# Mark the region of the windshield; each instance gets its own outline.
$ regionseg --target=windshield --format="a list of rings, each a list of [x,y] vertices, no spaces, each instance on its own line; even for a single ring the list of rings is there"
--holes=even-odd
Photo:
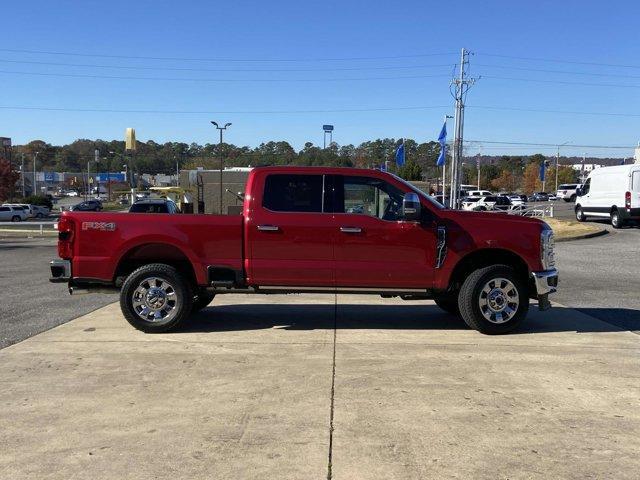
[[[410,183],[392,173],[388,173],[393,177],[400,182],[408,187],[409,189],[428,201],[433,207],[439,210],[447,208],[441,204],[434,198],[428,195]]]

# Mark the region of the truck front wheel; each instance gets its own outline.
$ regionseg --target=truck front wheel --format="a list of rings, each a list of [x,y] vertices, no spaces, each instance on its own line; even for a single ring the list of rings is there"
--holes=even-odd
[[[459,304],[460,314],[467,325],[472,328],[486,334],[503,334],[514,330],[526,316],[529,306],[529,298],[525,283],[512,268],[505,265],[494,265],[473,271],[463,283],[459,297]]]
[[[150,264],[139,268],[129,275],[122,287],[120,298],[121,309],[127,321],[137,329],[149,333],[160,333],[169,331],[175,328],[190,315],[192,308],[193,294],[186,279],[173,267],[165,264]]]

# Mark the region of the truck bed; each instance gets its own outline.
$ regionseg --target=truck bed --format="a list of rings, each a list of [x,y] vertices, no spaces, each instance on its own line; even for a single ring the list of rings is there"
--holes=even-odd
[[[72,269],[74,277],[101,280],[107,282],[112,282],[121,261],[132,261],[137,258],[151,258],[157,255],[163,258],[169,258],[182,252],[192,264],[198,284],[207,284],[206,268],[210,265],[225,266],[238,271],[242,271],[243,215],[208,215],[186,214],[171,215],[128,213],[65,212],[64,216],[73,220],[75,225],[74,232]],[[175,247],[175,251],[171,251],[171,246]]]

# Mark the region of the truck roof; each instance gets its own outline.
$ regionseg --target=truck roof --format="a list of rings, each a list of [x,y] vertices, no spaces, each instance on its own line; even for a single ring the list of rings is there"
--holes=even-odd
[[[297,173],[303,172],[316,173],[322,172],[322,173],[345,174],[345,173],[352,174],[362,174],[371,175],[372,173],[377,174],[389,174],[377,169],[355,168],[351,167],[338,167],[316,166],[296,166],[284,165],[282,166],[266,166],[256,167],[250,172],[252,173],[260,171],[286,172]]]

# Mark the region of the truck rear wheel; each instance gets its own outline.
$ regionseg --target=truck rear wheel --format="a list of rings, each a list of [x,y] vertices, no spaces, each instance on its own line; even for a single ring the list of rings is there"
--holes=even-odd
[[[129,275],[123,285],[120,296],[121,309],[127,321],[137,329],[149,333],[158,333],[170,331],[175,328],[190,315],[192,308],[193,295],[188,283],[184,278],[175,268],[165,264],[150,264],[139,268]]]
[[[459,297],[459,307],[461,316],[468,326],[486,334],[503,334],[514,330],[526,316],[529,306],[529,298],[526,285],[511,267],[504,265],[494,265],[476,270],[469,275],[462,285]]]
[[[209,292],[205,290],[201,290],[193,297],[192,308],[192,312],[194,313],[199,311],[207,307],[215,297],[215,293]]]

